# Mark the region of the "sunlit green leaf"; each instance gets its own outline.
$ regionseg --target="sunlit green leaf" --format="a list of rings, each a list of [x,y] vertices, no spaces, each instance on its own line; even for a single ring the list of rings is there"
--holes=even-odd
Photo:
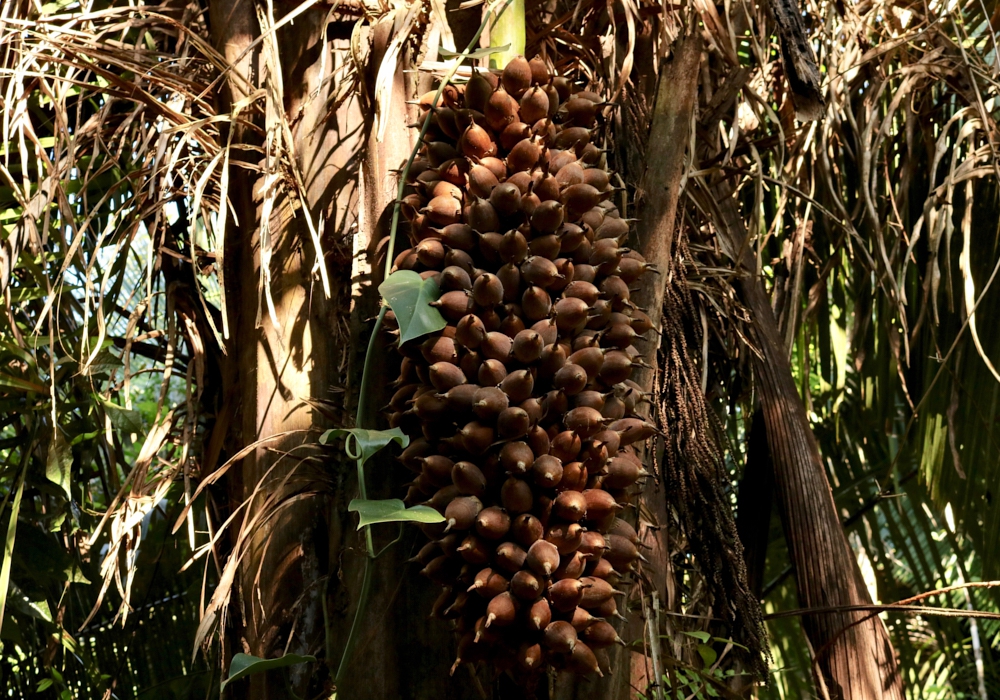
[[[427,506],[419,505],[407,508],[402,500],[396,499],[374,500],[366,500],[354,499],[349,503],[348,510],[359,514],[360,518],[358,530],[367,525],[379,523],[396,522],[436,523],[444,521],[444,517],[436,510]]]
[[[447,322],[437,309],[428,304],[440,297],[440,290],[433,278],[423,279],[415,271],[403,270],[392,273],[379,287],[379,292],[395,314],[400,333],[400,344],[421,336],[438,331],[446,326]]]
[[[6,388],[21,391],[31,391],[41,393],[48,393],[48,388],[39,384],[23,379],[0,373],[0,390]]]
[[[98,352],[94,359],[88,364],[89,371],[93,373],[115,369],[123,367],[123,363],[120,357],[119,357],[106,348]]]
[[[59,486],[65,494],[67,499],[73,498],[70,489],[73,463],[72,450],[58,427],[54,432],[54,438],[50,444],[46,464],[46,478]]]
[[[90,584],[90,580],[84,575],[79,565],[74,562],[63,571],[66,582],[73,583]]]
[[[126,409],[112,402],[102,399],[101,404],[105,409],[113,427],[123,435],[141,434],[143,430],[142,417],[141,413],[137,410],[131,409]]]
[[[361,459],[363,465],[371,456],[395,440],[403,449],[409,445],[409,438],[398,428],[387,430],[372,430],[355,428],[353,429],[335,429],[326,431],[320,438],[321,443],[328,444],[340,437],[346,438],[346,445],[349,456],[353,459]]]

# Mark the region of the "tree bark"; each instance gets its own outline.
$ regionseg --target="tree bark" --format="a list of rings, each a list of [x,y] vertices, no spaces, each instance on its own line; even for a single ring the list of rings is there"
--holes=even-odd
[[[767,440],[774,467],[778,504],[796,575],[800,604],[806,608],[872,604],[838,516],[834,500],[804,406],[793,379],[790,364],[762,282],[756,274],[756,262],[746,243],[747,235],[731,192],[722,185],[715,188],[715,199],[724,224],[720,229],[720,242],[725,253],[735,260],[738,274],[737,287],[752,316],[754,338],[759,354],[753,354],[753,367],[767,429]],[[864,613],[806,615],[802,622],[816,660],[818,692],[832,700],[885,700],[903,698],[902,683],[886,628],[878,616],[851,627]]]
[[[335,254],[351,224],[355,177],[351,167],[359,142],[352,130],[361,120],[353,100],[328,115],[328,100],[338,83],[329,76],[344,62],[347,40],[328,42],[328,8],[318,7],[308,10],[273,34],[283,91],[276,90],[275,76],[270,76],[267,113],[283,110],[291,127],[291,143],[285,142],[288,160],[301,175],[305,212],[295,184],[281,184],[269,217],[271,293],[275,309],[273,320],[263,300],[261,223],[264,181],[260,131],[237,127],[232,134],[229,198],[233,215],[226,229],[224,276],[230,336],[227,349],[235,370],[227,388],[228,403],[236,405],[233,444],[242,447],[268,440],[245,458],[229,483],[233,508],[251,498],[242,526],[258,521],[245,549],[231,556],[242,556],[231,609],[239,639],[231,639],[235,650],[270,659],[288,653],[324,655],[324,598],[329,567],[329,489],[323,473],[309,459],[325,420],[308,401],[327,398],[345,338],[338,332],[341,320],[340,298],[346,282]],[[231,112],[234,104],[265,85],[264,41],[250,48],[262,32],[253,0],[213,0],[210,5],[211,32],[217,49],[234,66],[219,97],[221,113]],[[252,675],[247,682],[250,692],[234,691],[247,698],[286,698],[286,676],[298,695],[314,696],[322,687],[323,674],[299,665],[291,671]],[[331,294],[328,298],[315,272],[316,248],[305,217],[309,216],[317,227],[331,277]],[[277,2],[274,9],[276,23],[298,3]]]

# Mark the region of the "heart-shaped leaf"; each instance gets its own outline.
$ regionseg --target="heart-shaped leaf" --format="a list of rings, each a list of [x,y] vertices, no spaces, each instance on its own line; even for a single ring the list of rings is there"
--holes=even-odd
[[[387,430],[374,430],[355,428],[353,429],[334,429],[326,431],[320,438],[321,443],[328,444],[338,437],[345,437],[347,441],[346,447],[349,456],[353,459],[361,459],[363,465],[372,456],[391,442],[396,441],[403,449],[409,445],[409,437],[398,428]]]
[[[67,499],[71,500],[72,496],[70,491],[73,459],[71,449],[58,427],[55,428],[53,440],[49,448],[46,465],[46,478],[60,486]]]
[[[247,676],[266,671],[298,664],[317,661],[314,656],[306,656],[294,654],[287,654],[275,659],[263,659],[250,655],[239,653],[232,657],[229,677],[222,681],[220,692],[230,683]]]
[[[448,324],[438,310],[428,304],[439,299],[440,291],[436,282],[431,278],[424,280],[415,271],[403,270],[392,273],[379,287],[379,292],[395,314],[400,333],[399,343],[401,344],[418,337],[441,330]]]
[[[131,409],[126,409],[110,401],[99,398],[100,402],[105,409],[112,426],[124,435],[136,434],[140,436],[143,432],[142,417],[139,411]]]
[[[391,522],[402,522],[435,523],[444,521],[444,517],[436,510],[427,506],[419,505],[407,508],[401,499],[369,500],[353,499],[349,504],[348,511],[359,513],[360,519],[358,529],[371,524]]]
[[[714,664],[718,656],[716,651],[710,646],[703,644],[698,644],[697,651],[701,657],[705,667],[708,668]]]

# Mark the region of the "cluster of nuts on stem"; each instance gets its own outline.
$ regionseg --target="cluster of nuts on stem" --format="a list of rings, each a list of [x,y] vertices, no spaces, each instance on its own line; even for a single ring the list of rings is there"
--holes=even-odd
[[[477,71],[464,86],[446,86],[443,106],[433,106],[433,92],[421,99],[422,108],[434,112],[418,158],[413,162],[403,204],[412,246],[395,257],[394,267],[436,278],[442,294],[434,304],[449,324],[440,332],[402,344],[402,372],[390,406],[392,427],[400,427],[413,440],[400,459],[415,474],[406,503],[425,503],[443,513],[446,522],[422,527],[431,540],[415,557],[427,577],[444,586],[433,613],[453,621],[460,640],[455,664],[485,660],[527,682],[548,666],[586,674],[607,671],[604,649],[621,640],[609,621],[620,616],[616,598],[640,556],[636,530],[618,515],[646,472],[631,446],[656,434],[656,428],[635,414],[644,392],[629,377],[642,358],[632,343],[652,329],[649,317],[629,300],[631,288],[649,267],[639,254],[623,246],[630,229],[611,200],[613,189],[602,150],[592,140],[597,121],[609,107],[594,92],[574,90],[566,79],[551,76],[543,60],[518,57],[498,74]]]

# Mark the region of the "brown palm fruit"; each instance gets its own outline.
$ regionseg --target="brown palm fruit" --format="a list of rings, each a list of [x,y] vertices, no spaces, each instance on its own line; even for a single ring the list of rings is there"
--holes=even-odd
[[[475,526],[477,534],[484,538],[491,540],[499,540],[505,536],[510,527],[510,517],[504,509],[496,506],[492,506],[482,510],[475,519]]]
[[[502,320],[500,324],[499,331],[513,340],[513,339],[520,331],[525,330],[526,326],[522,311],[518,305],[510,302],[502,307]]]
[[[575,432],[566,430],[556,435],[551,442],[550,454],[567,463],[574,461],[580,453],[582,445],[581,439]]]
[[[594,623],[586,627],[579,633],[579,637],[593,649],[605,648],[617,643],[624,645],[626,644],[618,635],[615,629],[607,621],[595,621]]]
[[[451,478],[454,484],[463,495],[467,495],[481,497],[485,494],[487,484],[485,475],[478,467],[470,462],[461,461],[454,464],[451,471]]]
[[[615,518],[606,533],[623,537],[638,546],[640,542],[636,529],[627,521],[620,518]]]
[[[531,426],[530,419],[526,411],[519,407],[510,407],[501,412],[497,419],[497,434],[501,440],[517,439],[526,435],[528,430]],[[504,380],[505,382],[512,377],[508,374],[508,378]]]
[[[488,99],[483,111],[487,123],[494,132],[499,133],[508,125],[516,120],[519,108],[517,101],[504,89],[498,89],[493,92]]]
[[[562,612],[569,612],[579,605],[582,599],[587,586],[581,580],[572,578],[564,578],[553,583],[549,590],[548,594],[551,604],[558,610]]]
[[[563,472],[562,463],[559,459],[550,455],[543,455],[535,460],[532,466],[532,476],[535,484],[543,488],[553,488],[561,481]]]
[[[654,327],[629,296],[653,269],[627,245],[631,222],[619,214],[599,128],[606,106],[600,97],[551,74],[544,60],[517,58],[501,72],[476,71],[465,86],[448,86],[436,107],[430,94],[421,99],[433,122],[409,173],[401,206],[411,247],[394,257],[394,270],[411,270],[437,283],[441,295],[433,303],[448,324],[443,330],[397,347],[404,358],[387,407],[389,426],[398,427],[412,440],[399,459],[413,474],[406,503],[426,503],[444,516],[445,522],[418,526],[432,541],[414,557],[428,577],[445,587],[433,613],[453,621],[460,640],[455,664],[485,660],[527,684],[549,665],[581,674],[607,671],[606,647],[620,641],[611,626],[595,618],[618,615],[614,589],[640,558],[635,530],[616,516],[647,472],[630,446],[662,433],[636,413],[645,396],[629,376],[641,362],[641,337]],[[399,332],[395,314],[386,314],[385,328]]]
[[[588,573],[595,578],[599,578],[607,581],[613,585],[616,585],[620,579],[620,575],[614,568],[609,561],[602,558],[592,564],[588,564]]]
[[[450,459],[441,455],[429,455],[426,457],[417,458],[421,466],[421,473],[435,485],[441,487],[450,485],[452,481],[452,471],[455,463]],[[472,494],[461,494],[464,495],[474,495]],[[460,489],[457,493],[461,493]]]
[[[558,620],[548,624],[544,629],[543,636],[543,644],[551,651],[557,653],[571,653],[578,642],[577,632],[570,623],[562,620]]]
[[[420,573],[436,583],[447,585],[453,583],[458,572],[460,565],[459,561],[452,557],[445,555],[441,555],[432,560],[422,569]]]
[[[530,571],[524,570],[520,570],[513,574],[510,584],[510,589],[513,594],[523,600],[532,601],[537,600],[544,590],[544,585],[543,580]]]
[[[507,579],[493,569],[487,567],[479,571],[476,575],[471,586],[468,589],[469,592],[475,592],[485,598],[490,599],[504,592],[508,589],[509,583]]]
[[[611,617],[617,617],[620,619],[626,619],[617,611],[617,603],[613,597],[606,600],[600,604],[592,608],[593,613],[598,617],[601,617],[607,619]]]
[[[520,514],[525,513],[531,509],[533,504],[533,494],[531,486],[527,482],[512,476],[505,481],[501,489],[501,502],[504,509],[513,514]]]
[[[526,557],[526,551],[516,544],[507,540],[497,547],[495,557],[496,564],[499,569],[513,574],[521,570],[524,565]]]
[[[587,467],[581,462],[576,461],[574,462],[564,463],[563,472],[563,478],[560,482],[557,488],[558,492],[569,491],[579,492],[587,488],[589,477],[589,473]]]
[[[544,660],[544,653],[540,644],[525,642],[518,648],[517,657],[517,665],[519,669],[527,673],[535,672],[542,667]]]
[[[500,388],[508,397],[511,403],[519,403],[531,397],[531,393],[534,386],[534,378],[530,371],[522,369],[523,370],[516,370],[507,375],[500,383]],[[513,348],[513,341],[511,341],[511,348]],[[512,436],[512,439],[521,436]]]
[[[600,431],[604,425],[604,419],[600,412],[595,409],[588,407],[580,407],[569,410],[566,414],[564,420],[566,427],[571,430],[584,439]]]
[[[581,641],[577,641],[569,657],[567,668],[580,675],[586,675],[591,673],[595,673],[599,676],[604,676],[601,670],[596,657],[594,653],[587,644]]]
[[[585,577],[579,580],[587,587],[583,589],[580,604],[581,606],[588,609],[593,609],[602,604],[614,595],[620,593],[620,591],[615,590],[611,584],[605,580],[594,577]]]
[[[477,421],[468,422],[455,436],[455,440],[448,443],[453,445],[456,441],[465,451],[474,456],[479,456],[485,453],[493,442],[495,437],[495,431],[491,426],[485,425]]]
[[[609,515],[613,517],[621,507],[614,499],[611,494],[603,489],[587,489],[582,492],[586,505],[587,518],[594,521],[606,519]]]
[[[435,617],[444,618],[446,609],[450,608],[455,599],[454,589],[449,586],[445,586],[441,593],[432,606],[431,617]]]
[[[523,56],[517,56],[510,61],[504,69],[501,75],[500,81],[503,86],[508,92],[518,98],[532,83],[533,72],[529,61]]]
[[[646,422],[639,418],[623,418],[610,424],[608,428],[619,433],[621,437],[621,445],[625,446],[635,442],[644,440],[660,433],[653,425]]]
[[[584,574],[589,556],[578,550],[571,555],[561,558],[561,562],[559,568],[553,573],[553,579],[557,581],[565,579],[578,579]]]
[[[571,613],[568,620],[575,630],[579,633],[591,625],[599,621],[599,618],[593,616],[590,612],[583,608],[577,606]]]
[[[547,598],[540,598],[534,602],[529,610],[528,617],[528,629],[537,632],[545,630],[551,621],[551,609]]]
[[[504,469],[510,474],[519,476],[527,473],[534,461],[534,455],[527,443],[520,441],[506,443],[501,450],[500,455],[500,462]]]
[[[539,425],[532,427],[525,439],[526,442],[534,454],[546,454],[550,448],[550,442],[546,430]]]
[[[607,534],[606,538],[609,549],[604,556],[618,571],[630,571],[634,562],[642,556],[635,545],[626,538],[619,535]]]
[[[544,527],[537,517],[528,513],[523,513],[515,518],[512,524],[511,530],[514,540],[522,546],[528,548],[537,541],[541,540],[544,534]]]
[[[553,514],[562,519],[574,522],[578,521],[586,517],[587,509],[587,501],[582,493],[575,491],[563,491],[557,495],[553,503]]]
[[[548,577],[558,568],[560,560],[559,552],[556,546],[550,542],[540,539],[533,543],[528,550],[526,560],[527,566],[535,573],[541,576]]]
[[[518,605],[516,600],[508,590],[492,598],[487,605],[486,627],[493,625],[500,627],[506,627],[512,625],[516,619]]]
[[[603,484],[604,488],[619,489],[628,488],[637,482],[641,476],[646,474],[640,465],[623,456],[619,456],[612,458],[605,468]]]
[[[440,546],[434,540],[424,545],[418,553],[408,561],[412,563],[419,563],[425,567],[432,559],[441,554]]]
[[[582,542],[582,536],[584,532],[584,528],[576,522],[567,524],[561,523],[549,528],[546,533],[545,539],[555,546],[560,555],[566,555],[571,554],[577,550]]]
[[[541,401],[537,398],[532,396],[522,401],[519,405],[529,416],[532,426],[536,425],[543,418],[543,411]]]
[[[442,290],[446,292],[451,291],[466,291],[471,289],[472,282],[468,273],[463,268],[456,266],[448,266],[443,269],[439,281],[439,285]]]
[[[477,376],[478,384],[483,387],[498,387],[499,385],[507,375],[506,368],[502,361],[495,359],[485,359],[480,365],[477,371]]]
[[[484,565],[490,561],[491,553],[491,549],[487,543],[476,535],[469,534],[455,550],[467,563],[475,565]]]

